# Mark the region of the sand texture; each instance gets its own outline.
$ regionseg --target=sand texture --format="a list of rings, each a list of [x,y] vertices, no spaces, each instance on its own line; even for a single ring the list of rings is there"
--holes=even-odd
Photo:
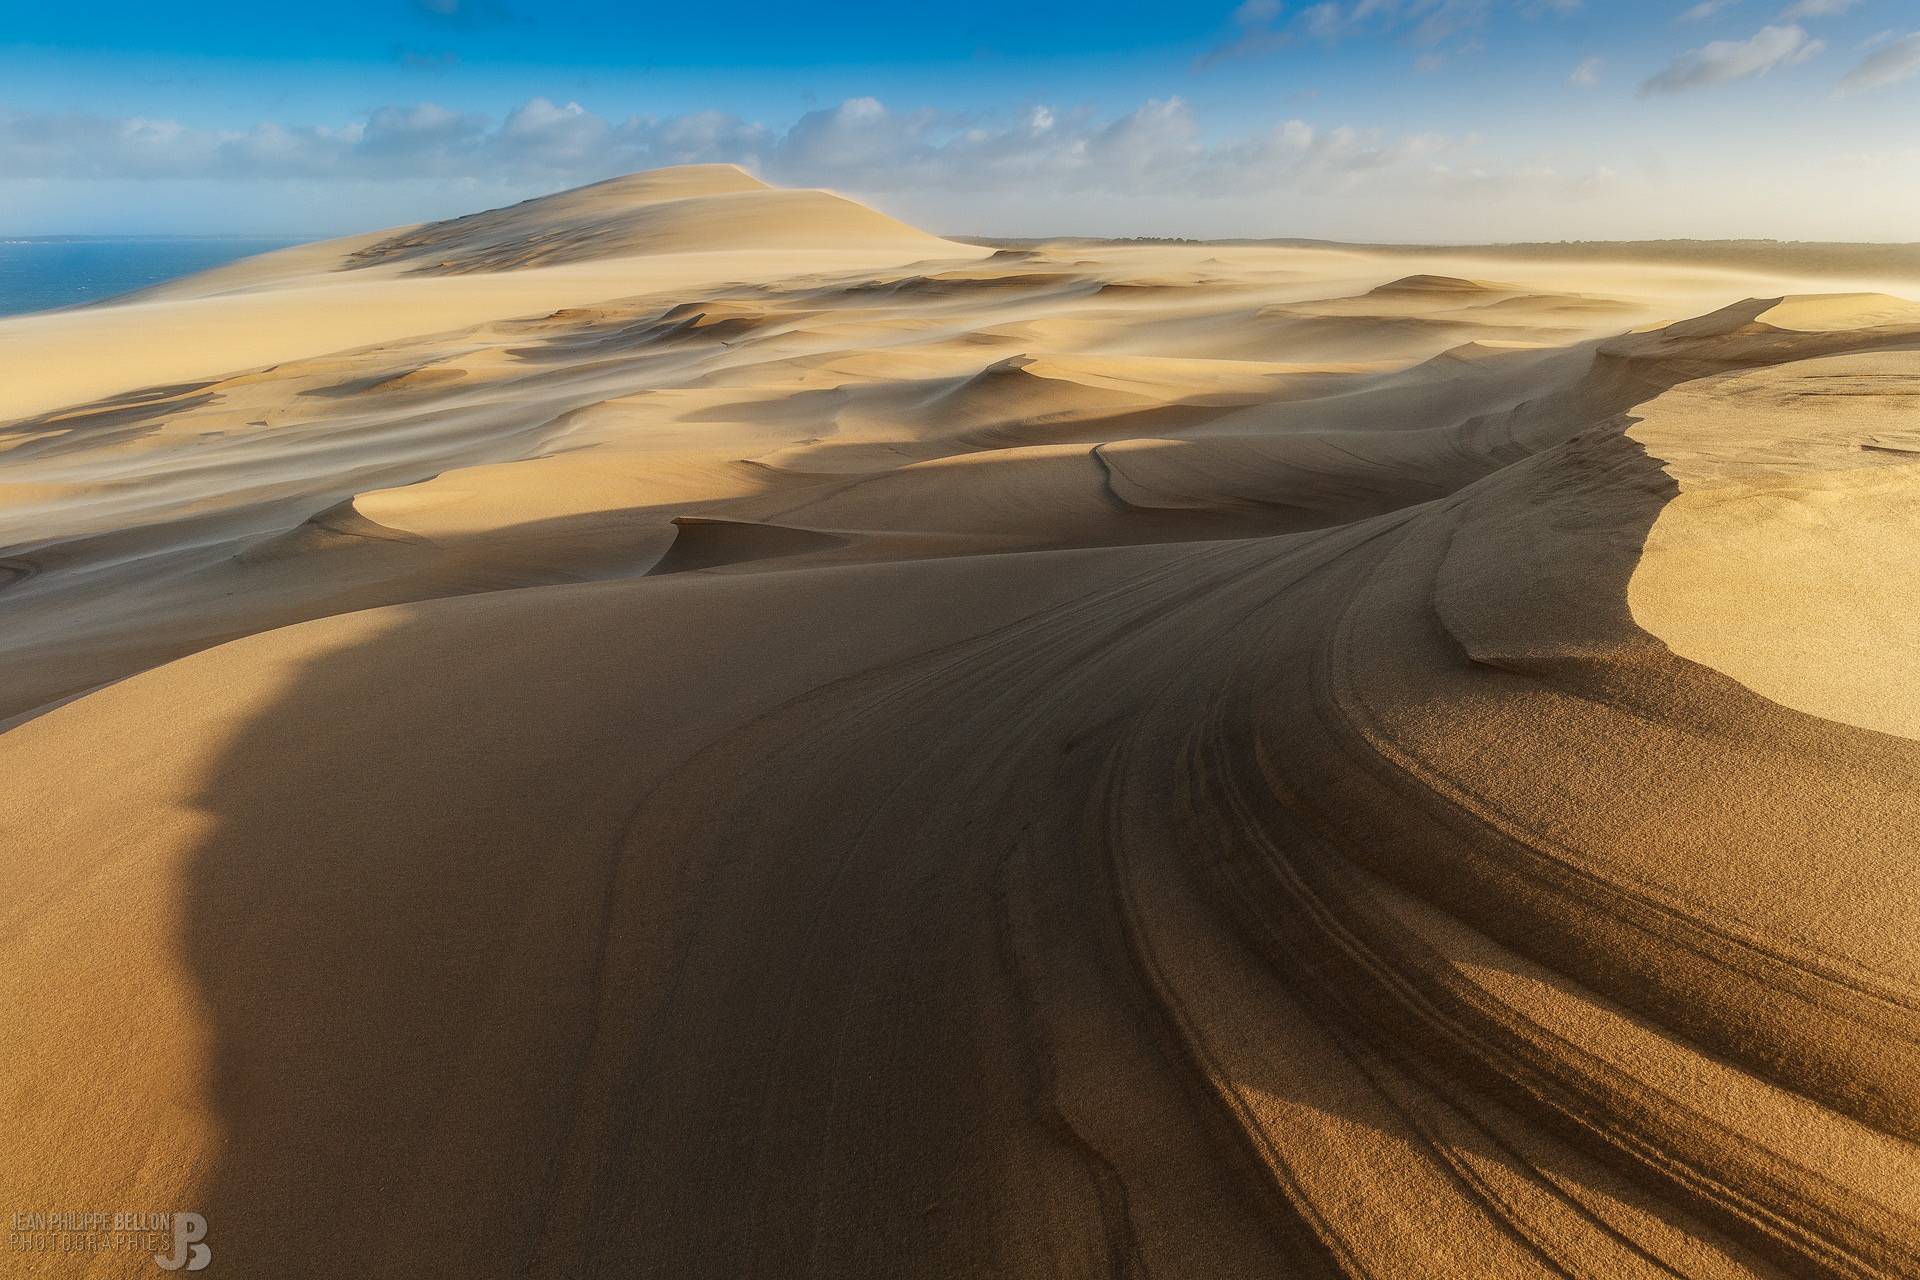
[[[719,165],[636,176],[499,211],[273,254],[111,305],[0,324],[0,1209],[193,1209],[208,1218],[212,1277],[1055,1277],[1671,1278],[1920,1277],[1920,310],[1913,281],[1829,276],[1782,245],[1774,262],[1265,246],[1043,244],[998,250],[941,240],[829,193],[780,191]],[[4,1275],[148,1276],[146,1255],[4,1255]]]

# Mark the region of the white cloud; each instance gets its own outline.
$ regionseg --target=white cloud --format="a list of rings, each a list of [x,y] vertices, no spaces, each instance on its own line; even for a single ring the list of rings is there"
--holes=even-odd
[[[501,123],[428,103],[379,107],[362,122],[333,127],[263,123],[246,130],[209,130],[143,118],[105,118],[91,115],[0,112],[0,172],[11,178],[250,178],[373,179],[449,177],[530,178],[595,173],[754,155],[772,136],[763,127],[715,113],[609,122],[574,103],[559,105],[537,97],[514,109]]]
[[[1439,44],[1461,33],[1478,28],[1485,22],[1490,6],[1490,0],[1441,0],[1420,17],[1411,35],[1417,43],[1430,46]]]
[[[1617,182],[1587,159],[1493,156],[1478,137],[1388,132],[1290,119],[1220,138],[1185,100],[1165,96],[1115,116],[1037,103],[976,118],[893,108],[874,98],[856,98],[807,114],[782,131],[716,112],[666,118],[606,119],[576,104],[535,98],[501,118],[483,119],[429,104],[383,108],[354,125],[329,129],[274,124],[223,134],[164,121],[0,114],[0,185],[19,226],[38,200],[64,200],[70,208],[137,207],[143,231],[217,204],[234,228],[349,229],[469,212],[644,168],[700,161],[733,161],[784,185],[835,188],[924,226],[947,232],[1126,234],[1313,234],[1394,239],[1490,235],[1499,219],[1547,215],[1541,225],[1559,229]]]
[[[1246,0],[1232,11],[1234,34],[1196,61],[1199,70],[1223,61],[1272,53],[1299,39],[1332,43],[1360,35],[1398,35],[1416,45],[1429,49],[1483,28],[1494,11],[1504,8],[1529,18],[1570,15],[1584,7],[1584,0],[1319,0],[1288,14],[1277,0]]]
[[[1773,70],[1803,62],[1819,53],[1825,46],[1823,41],[1811,39],[1802,27],[1789,25],[1765,27],[1745,41],[1720,40],[1686,53],[1642,85],[1642,94],[1678,93],[1769,73]]]
[[[1703,0],[1680,14],[1680,22],[1695,22],[1704,21],[1711,18],[1723,10],[1738,4],[1741,0]]]
[[[1301,11],[1296,22],[1307,34],[1319,40],[1333,41],[1364,30],[1382,31],[1406,30],[1418,44],[1435,45],[1451,36],[1482,25],[1493,5],[1490,0],[1324,0]],[[1532,14],[1545,11],[1570,12],[1579,6],[1577,0],[1521,0],[1514,6]]]
[[[387,181],[412,178],[555,187],[668,164],[723,161],[743,164],[779,181],[871,192],[1032,192],[1226,196],[1306,184],[1343,189],[1371,173],[1393,172],[1428,182],[1473,154],[1477,142],[1426,135],[1391,137],[1378,132],[1289,120],[1236,138],[1208,139],[1191,106],[1179,97],[1154,99],[1116,118],[1034,104],[993,121],[929,111],[897,112],[873,97],[861,97],[805,114],[783,132],[719,112],[609,120],[576,103],[532,98],[496,121],[429,103],[383,106],[355,124],[332,128],[265,123],[243,131],[207,131],[164,120],[0,112],[0,169],[12,182],[58,179]]]
[[[1351,22],[1339,3],[1330,2],[1315,4],[1303,11],[1300,18],[1301,24],[1310,34],[1319,39],[1330,40],[1338,38]]]
[[[1843,92],[1861,92],[1885,87],[1909,79],[1920,73],[1920,30],[1894,39],[1880,46],[1842,79],[1840,87]]]
[[[1606,59],[1596,56],[1590,56],[1581,61],[1569,76],[1569,83],[1579,88],[1589,88],[1597,86],[1601,80]]]
[[[1860,0],[1798,0],[1780,14],[1782,21],[1843,15],[1857,6]]]

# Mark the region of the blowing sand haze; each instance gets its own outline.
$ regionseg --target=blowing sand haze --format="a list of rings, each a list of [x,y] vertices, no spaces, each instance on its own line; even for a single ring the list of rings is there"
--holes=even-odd
[[[0,1208],[10,1216],[6,1276],[150,1276],[186,1238],[173,1226],[91,1246],[66,1211],[197,1214],[209,1277],[447,1277],[1920,1277],[1920,596],[1920,273],[1836,274],[1832,253],[1780,244],[1738,266],[1713,246],[1510,251],[941,239],[851,199],[712,164],[652,170],[464,217],[277,251],[102,306],[0,319]]]

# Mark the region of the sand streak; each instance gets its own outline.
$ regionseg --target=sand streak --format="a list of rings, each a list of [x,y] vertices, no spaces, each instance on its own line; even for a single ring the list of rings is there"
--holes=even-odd
[[[996,250],[937,239],[828,193],[777,191],[719,165],[644,175],[469,218],[268,255],[117,305],[0,323],[0,1104],[0,1206],[202,1211],[222,1274],[261,1276],[1911,1277],[1920,1274],[1920,615],[1908,587],[1920,541],[1920,312],[1897,282],[1821,279],[1783,247],[1773,275],[1702,262],[1266,247],[1057,244]],[[149,1275],[146,1256],[21,1257],[26,1274]]]

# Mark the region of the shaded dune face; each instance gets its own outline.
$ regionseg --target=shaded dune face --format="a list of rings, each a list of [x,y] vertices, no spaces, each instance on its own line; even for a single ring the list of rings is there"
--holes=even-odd
[[[112,489],[70,457],[30,496],[73,530],[0,552],[23,721],[0,734],[0,869],[19,889],[0,939],[9,1042],[0,1087],[21,1122],[0,1176],[17,1201],[191,1204],[233,1274],[445,1276],[1908,1276],[1920,1274],[1920,924],[1910,842],[1920,807],[1920,745],[1842,714],[1814,715],[1787,658],[1864,634],[1776,588],[1851,501],[1885,531],[1848,554],[1887,575],[1911,560],[1909,407],[1920,329],[1889,298],[1679,303],[1650,286],[1545,276],[1439,258],[1429,272],[1279,251],[1074,249],[967,264],[1005,287],[887,288],[945,267],[849,277],[768,282],[708,299],[628,299],[103,406],[97,456],[76,412],[11,428],[122,477]],[[1257,329],[1269,306],[1299,316],[1414,315],[1487,330],[1475,346],[1408,353],[1396,325],[1374,361],[1192,356],[1196,334]],[[1775,592],[1778,651],[1666,640],[1705,574]],[[204,454],[194,416],[223,410],[283,424],[216,445],[256,487],[226,494],[124,449]],[[1167,351],[1117,356],[1145,341],[1142,305],[1167,325]],[[1154,300],[1115,306],[1101,285],[1145,279]],[[1894,605],[1876,604],[1873,638],[1897,647]],[[1892,651],[1883,702],[1915,696]],[[141,1274],[146,1258],[106,1260],[85,1274]],[[33,1013],[53,975],[72,999]]]

